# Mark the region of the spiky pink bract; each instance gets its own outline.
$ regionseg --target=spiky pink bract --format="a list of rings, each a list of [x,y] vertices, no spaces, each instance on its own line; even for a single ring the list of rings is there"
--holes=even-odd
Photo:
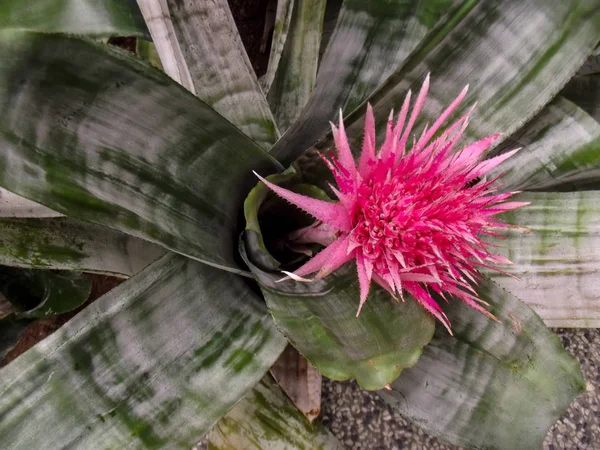
[[[481,237],[508,226],[493,218],[497,214],[526,205],[526,203],[504,201],[515,193],[496,193],[495,180],[486,180],[483,176],[515,152],[510,152],[488,160],[481,160],[482,155],[499,136],[493,135],[458,150],[454,148],[467,126],[470,112],[458,120],[432,142],[433,137],[466,96],[467,86],[430,127],[426,127],[419,139],[415,138],[409,152],[406,147],[412,129],[426,98],[429,82],[427,76],[408,118],[411,93],[407,95],[395,125],[392,113],[388,122],[385,141],[377,153],[373,109],[368,105],[362,153],[357,166],[352,155],[340,113],[339,129],[332,125],[337,154],[329,160],[323,158],[335,177],[337,187],[331,186],[339,201],[332,203],[314,199],[286,190],[260,178],[271,190],[317,219],[313,226],[299,230],[291,236],[296,244],[316,242],[327,247],[289,276],[300,281],[308,281],[304,277],[316,273],[315,279],[323,278],[351,260],[356,260],[360,292],[359,313],[367,298],[373,280],[395,297],[405,290],[450,330],[449,320],[432,296],[433,291],[446,300],[449,293],[494,319],[469,283],[475,283],[479,276],[478,267],[495,268],[489,264],[505,264],[511,262],[490,252]]]

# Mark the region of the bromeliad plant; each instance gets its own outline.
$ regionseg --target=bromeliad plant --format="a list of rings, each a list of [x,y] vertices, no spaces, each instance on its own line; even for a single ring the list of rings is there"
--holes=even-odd
[[[190,448],[218,422],[211,439],[216,448],[333,448],[340,445],[322,428],[308,426],[265,374],[289,342],[325,375],[336,380],[355,379],[427,431],[455,444],[480,448],[539,448],[550,426],[585,387],[579,366],[523,299],[536,308],[548,325],[597,326],[592,302],[597,301],[597,171],[600,160],[600,124],[575,104],[558,95],[600,41],[600,11],[596,1],[371,1],[279,0],[268,71],[259,82],[252,70],[225,0],[198,1],[156,0],[86,2],[8,2],[0,11],[0,185],[5,188],[0,263],[10,266],[108,273],[131,278],[91,305],[55,333],[0,371],[0,441],[9,448]],[[148,38],[146,23],[166,75],[134,56],[96,41],[115,34]],[[29,311],[10,311],[1,321],[3,346],[18,336]],[[423,82],[423,87],[413,105],[407,91]],[[327,128],[341,107],[344,116],[330,134]],[[595,77],[593,59],[579,77]],[[576,88],[570,83],[565,91],[577,103]],[[401,111],[397,122],[387,115],[396,107]],[[471,88],[451,101],[466,82]],[[477,99],[477,112],[466,109]],[[61,295],[45,295],[58,303]]]

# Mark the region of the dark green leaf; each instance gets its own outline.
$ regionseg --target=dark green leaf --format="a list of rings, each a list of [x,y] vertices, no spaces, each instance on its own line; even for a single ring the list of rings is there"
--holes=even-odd
[[[0,185],[18,194],[73,217],[108,226],[148,240],[226,270],[238,271],[234,256],[234,233],[243,199],[253,181],[252,168],[264,173],[274,172],[278,166],[274,160],[232,125],[165,75],[117,50],[91,42],[66,37],[25,32],[1,32],[0,41],[0,144],[4,150],[0,158]]]
[[[271,377],[265,376],[258,385],[225,416],[209,434],[209,449],[214,450],[296,450],[300,449],[321,450],[340,450],[344,448],[331,433],[318,423],[310,424],[286,397]]]
[[[492,311],[503,323],[492,321],[461,302],[453,302],[445,309],[450,319],[455,338],[440,327],[414,368],[408,369],[393,383],[391,392],[381,391],[380,395],[402,414],[427,431],[453,444],[484,449],[528,450],[540,448],[549,428],[585,388],[584,380],[578,363],[562,346],[559,338],[546,328],[538,316],[522,302],[490,281],[483,281],[477,288],[480,297],[492,304]]]
[[[106,36],[133,36],[148,37],[148,32],[142,16],[135,0],[3,0],[0,6],[0,29],[25,29],[50,33],[62,33],[101,37]]]
[[[7,267],[0,267],[0,292],[16,309],[18,317],[35,318],[40,318],[72,311],[81,306],[89,297],[91,290],[91,280],[81,274],[67,271],[61,272],[54,272],[43,270],[32,270]]]
[[[285,339],[277,332],[263,303],[240,277],[173,254],[166,256],[96,301],[55,333],[0,371],[0,441],[5,449],[54,450],[58,448],[96,449],[101,448],[128,449],[191,448],[239,399],[261,379],[286,345]]]

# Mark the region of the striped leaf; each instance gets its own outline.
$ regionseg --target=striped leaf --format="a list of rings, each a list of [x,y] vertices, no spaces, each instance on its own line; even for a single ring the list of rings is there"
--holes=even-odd
[[[276,75],[288,35],[292,18],[292,14],[294,7],[294,0],[278,0],[273,30],[273,35],[272,39],[268,65],[266,74],[260,80],[264,92],[269,92]]]
[[[277,332],[263,304],[241,278],[176,255],[168,255],[102,297],[52,335],[18,358],[0,371],[0,439],[5,449],[47,449],[68,448],[87,449],[110,448],[127,449],[190,448],[250,389],[260,380],[285,346],[285,339]]]
[[[273,172],[279,167],[271,157],[208,106],[184,90],[165,75],[120,51],[91,42],[55,35],[46,35],[27,32],[1,32],[0,37],[0,143],[4,150],[0,158],[0,185],[16,193],[67,215],[118,229],[227,270],[238,271],[234,256],[234,235],[240,206],[252,180],[252,169]]]
[[[445,309],[451,321],[455,337],[450,336],[441,326],[414,368],[408,369],[392,384],[392,391],[380,391],[380,395],[398,411],[429,433],[453,444],[481,449],[508,450],[528,450],[540,448],[549,428],[566,410],[575,397],[585,389],[585,383],[578,363],[563,347],[558,337],[548,330],[536,314],[518,299],[489,281],[484,281],[477,288],[479,295],[492,305],[492,311],[502,322],[494,322],[461,302],[451,302]]]
[[[55,269],[81,271],[128,277],[133,275],[164,255],[165,251],[163,247],[105,227],[65,217],[50,219],[0,219],[0,265],[42,269]]]
[[[506,190],[549,190],[566,191],[586,189],[597,189],[600,185],[600,124],[581,109],[562,97],[557,97],[520,130],[509,137],[494,153],[500,153],[517,148],[522,148],[518,153],[505,161],[489,176],[493,177],[502,175],[501,182]]]
[[[311,425],[294,406],[279,388],[272,378],[265,376],[258,385],[225,416],[209,434],[209,450],[295,450],[300,449],[323,450],[341,450],[345,447],[327,430],[321,425],[317,423]]]
[[[268,94],[268,100],[279,128],[283,133],[292,126],[311,97],[316,79],[322,29],[327,0],[295,0],[293,7],[293,13],[288,36],[281,56],[276,76]]]
[[[330,119],[334,121],[341,107],[345,112],[350,112],[377,89],[382,82],[399,66],[455,0],[444,0],[408,1],[402,0],[345,0],[338,16],[336,27],[330,39],[320,67],[313,96],[297,121],[275,146],[271,153],[286,164],[293,161],[300,153],[327,133]]]
[[[270,109],[249,60],[238,32],[226,0],[205,0],[193,2],[182,0],[139,0],[140,6],[161,59],[165,72],[230,121],[262,147],[268,149],[279,137]]]
[[[596,0],[510,0],[502,2],[464,0],[434,28],[405,61],[369,99],[375,110],[376,120],[382,131],[392,108],[399,108],[409,88],[418,89],[427,73],[432,75],[428,102],[421,114],[420,124],[431,123],[468,82],[471,87],[458,116],[477,100],[478,107],[466,133],[473,139],[501,132],[505,136],[510,136],[555,96],[556,92],[573,76],[586,56],[590,54],[600,39],[600,9]],[[366,107],[365,103],[346,118],[346,129],[351,137],[351,147],[356,153],[360,150]],[[326,170],[316,157],[309,155],[315,166],[311,169],[318,178]],[[320,150],[333,146],[329,135],[315,145],[315,149]],[[300,153],[294,150],[294,155],[285,156],[286,161]],[[272,153],[280,158],[280,153]]]
[[[600,229],[600,191],[566,193],[528,192],[519,195],[517,200],[532,202],[529,206],[501,215],[504,221],[530,230],[515,229],[508,231],[506,239],[494,241],[500,247],[496,250],[515,263],[502,268],[518,277],[518,280],[492,272],[488,274],[500,285],[516,296],[525,300],[542,318],[549,327],[600,327]]]
[[[3,0],[0,9],[0,29],[24,29],[52,33],[66,33],[97,37],[110,36],[129,36],[148,37],[148,32],[142,16],[135,0]]]

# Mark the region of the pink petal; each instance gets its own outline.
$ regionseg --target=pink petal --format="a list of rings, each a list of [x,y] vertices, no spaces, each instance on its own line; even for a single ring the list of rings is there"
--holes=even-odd
[[[490,159],[484,161],[477,165],[474,169],[470,174],[473,178],[478,177],[490,171],[512,156],[521,149],[516,149],[511,151]]]
[[[374,113],[370,102],[367,107],[365,122],[365,128],[363,146],[359,163],[359,172],[364,178],[366,175],[367,169],[370,163],[374,162],[375,158],[376,134]]]
[[[409,136],[413,126],[422,108],[426,98],[428,92],[430,80],[430,76],[431,75],[427,74],[416,101],[410,118],[407,127],[404,131],[400,140],[399,148],[404,149]]]
[[[356,317],[358,317],[367,299],[370,288],[372,271],[369,273],[365,265],[365,259],[361,252],[358,252],[357,255],[357,260],[356,260],[360,292],[360,302]]]
[[[352,229],[352,223],[347,211],[341,204],[329,202],[311,198],[300,194],[295,193],[271,183],[256,173],[253,173],[273,191],[278,195],[319,220],[336,229],[348,232]]]
[[[343,120],[343,115],[340,109],[339,122],[339,129],[332,124],[332,131],[336,147],[339,160],[342,167],[348,171],[350,176],[355,176],[356,172],[356,167],[353,155],[352,155],[345,130]]]
[[[469,86],[467,85],[450,105],[446,109],[439,117],[434,123],[430,129],[420,138],[417,144],[417,148],[423,146],[429,141],[448,118],[458,107],[464,99],[468,91]]]
[[[349,237],[341,237],[320,252],[314,257],[295,271],[293,273],[297,276],[303,277],[318,271],[326,271],[333,266],[341,267],[340,261],[346,262],[350,260],[354,257],[354,253],[347,254],[347,248],[349,241]]]
[[[451,330],[450,323],[447,317],[443,312],[439,306],[435,301],[422,287],[417,284],[411,283],[406,283],[406,289],[422,306],[442,323],[448,331],[450,335],[453,335]]]

